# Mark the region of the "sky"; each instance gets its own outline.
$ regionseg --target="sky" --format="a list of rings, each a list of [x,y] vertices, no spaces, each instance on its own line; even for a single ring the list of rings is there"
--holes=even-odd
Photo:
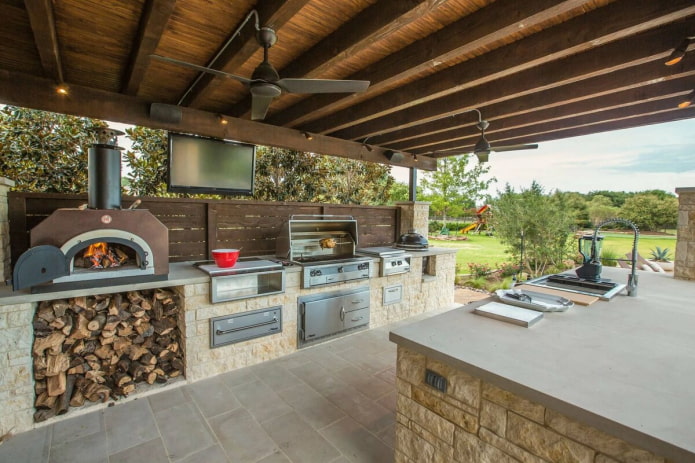
[[[695,117],[686,120],[539,143],[539,149],[490,154],[489,174],[498,180],[488,191],[493,197],[508,183],[517,191],[528,188],[534,180],[542,186],[547,193],[556,190],[585,193],[600,190],[635,192],[654,189],[658,189],[673,193],[677,187],[695,187]],[[408,183],[408,168],[395,168],[391,172],[398,181]],[[419,171],[418,179],[422,178],[424,171]],[[689,108],[684,111],[695,111]]]

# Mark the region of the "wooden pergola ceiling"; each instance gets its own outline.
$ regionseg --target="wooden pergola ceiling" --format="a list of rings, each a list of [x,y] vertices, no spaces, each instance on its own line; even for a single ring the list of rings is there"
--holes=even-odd
[[[262,1],[156,0],[107,1],[99,0],[0,0],[0,103],[16,105],[179,131],[390,164],[384,153],[387,149],[405,153],[398,165],[434,170],[436,158],[471,149],[479,137],[476,113],[464,111],[477,108],[491,125],[485,134],[493,146],[544,141],[695,117],[695,105],[681,109],[676,106],[695,89],[695,53],[690,53],[677,65],[664,66],[666,59],[685,37],[695,36],[695,2],[691,0],[397,0],[266,0]],[[262,25],[275,29],[279,40],[270,50],[270,61],[282,77],[367,80],[372,83],[365,93],[301,95],[287,93],[275,99],[264,122],[250,121],[250,90],[239,82],[153,59],[152,53],[249,77],[264,55],[255,38],[254,20],[245,21],[254,9]],[[151,118],[151,103],[164,103],[181,115],[180,121]],[[60,96],[53,91],[59,82],[70,86],[70,95]],[[503,156],[522,158],[524,151]]]

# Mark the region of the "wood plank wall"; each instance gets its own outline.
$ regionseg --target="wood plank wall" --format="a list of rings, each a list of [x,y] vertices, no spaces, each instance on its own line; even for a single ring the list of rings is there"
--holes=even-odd
[[[169,230],[169,257],[171,262],[208,260],[210,250],[217,248],[242,248],[242,256],[274,255],[276,239],[284,222],[292,215],[349,215],[354,217],[358,224],[358,247],[391,245],[400,234],[400,208],[391,206],[366,206],[308,203],[264,202],[244,200],[208,200],[173,198],[143,198],[139,208],[150,210]],[[29,231],[58,208],[74,208],[87,203],[87,195],[72,195],[10,192],[8,196],[9,210],[11,257],[13,265],[21,254],[29,248]],[[122,207],[128,207],[138,198],[132,197],[122,197]]]

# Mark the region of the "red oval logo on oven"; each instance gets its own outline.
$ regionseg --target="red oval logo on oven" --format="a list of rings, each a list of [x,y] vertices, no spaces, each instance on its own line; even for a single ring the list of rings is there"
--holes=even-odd
[[[108,224],[112,222],[112,216],[108,215],[103,215],[101,218],[101,222],[104,224]]]

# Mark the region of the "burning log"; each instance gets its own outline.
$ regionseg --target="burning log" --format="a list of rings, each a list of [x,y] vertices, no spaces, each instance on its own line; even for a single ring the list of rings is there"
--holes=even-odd
[[[183,374],[185,366],[180,347],[180,332],[177,326],[179,307],[177,294],[167,290],[147,290],[100,296],[78,297],[67,300],[42,302],[37,309],[33,322],[35,339],[32,351],[36,398],[34,419],[38,422],[67,412],[69,408],[82,406],[86,401],[101,402],[127,395],[135,391],[137,383],[162,383]]]

